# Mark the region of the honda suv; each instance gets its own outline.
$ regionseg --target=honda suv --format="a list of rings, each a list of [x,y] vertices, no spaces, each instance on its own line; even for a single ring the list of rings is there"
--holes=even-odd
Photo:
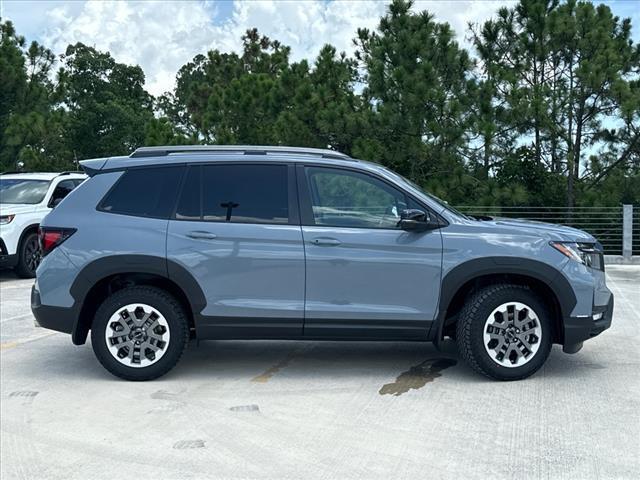
[[[284,147],[181,146],[140,148],[129,156],[87,160],[81,163],[89,178],[43,220],[39,233],[43,256],[32,292],[32,309],[38,325],[71,334],[73,343],[84,344],[90,331],[92,348],[101,364],[114,375],[130,380],[150,380],[166,373],[176,364],[190,339],[281,339],[419,341],[441,342],[446,336],[455,339],[460,353],[473,370],[497,380],[513,380],[527,377],[543,366],[553,344],[561,344],[566,353],[578,352],[583,342],[610,327],[614,298],[606,286],[601,245],[591,235],[573,228],[518,220],[467,217],[399,175],[379,165],[354,159],[335,151]]]

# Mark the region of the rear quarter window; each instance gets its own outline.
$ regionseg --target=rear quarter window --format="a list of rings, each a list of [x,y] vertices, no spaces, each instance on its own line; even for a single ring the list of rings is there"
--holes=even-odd
[[[180,182],[184,171],[183,167],[171,167],[155,167],[134,169],[126,171],[107,194],[99,205],[98,210],[106,212],[126,215],[167,219],[172,215]]]

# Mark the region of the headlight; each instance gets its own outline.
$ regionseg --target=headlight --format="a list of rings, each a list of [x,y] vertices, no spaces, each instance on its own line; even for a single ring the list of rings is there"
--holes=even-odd
[[[603,252],[596,244],[590,243],[566,242],[550,242],[551,246],[566,256],[587,266],[599,270],[604,271],[604,263]]]
[[[14,219],[15,215],[2,215],[4,216],[0,216],[0,225],[4,225],[8,224]]]

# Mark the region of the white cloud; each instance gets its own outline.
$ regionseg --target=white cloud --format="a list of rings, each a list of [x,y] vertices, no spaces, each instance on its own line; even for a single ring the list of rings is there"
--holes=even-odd
[[[468,36],[468,24],[471,23],[475,24],[483,22],[494,16],[501,7],[506,6],[510,8],[516,5],[517,0],[496,0],[474,1],[445,1],[419,0],[415,2],[413,9],[418,11],[427,10],[435,15],[436,20],[444,22],[448,22],[456,33],[459,43],[469,49],[471,44],[466,39]]]
[[[70,14],[66,6],[58,7],[47,12],[49,19],[43,42],[56,52],[63,52],[69,43],[82,42],[104,51],[109,51],[118,61],[142,66],[147,78],[147,89],[155,95],[172,88],[177,69],[198,53],[205,51],[211,46],[206,43],[207,35],[202,34],[212,27],[211,12],[201,3],[137,2],[122,2],[114,1],[94,2],[85,2],[83,9],[76,14]]]
[[[247,28],[257,27],[260,32],[292,48],[292,59],[314,58],[323,44],[330,43],[340,51],[353,52],[352,40],[358,27],[374,29],[387,8],[387,2],[375,0],[346,1],[342,0],[325,1],[321,0],[294,1],[268,0],[235,1],[231,13],[222,19],[216,13],[221,6],[216,1],[204,2],[88,1],[83,4],[53,4],[41,13],[46,16],[46,26],[39,39],[57,53],[62,53],[69,43],[82,42],[111,53],[117,61],[140,65],[146,73],[146,87],[154,96],[173,88],[176,71],[196,55],[216,48],[224,51],[237,50],[241,43],[240,38]],[[468,22],[479,22],[494,14],[498,7],[512,2],[506,1],[432,1],[418,0],[414,7],[415,11],[426,9],[435,14],[437,20],[450,22],[460,40],[463,44]]]

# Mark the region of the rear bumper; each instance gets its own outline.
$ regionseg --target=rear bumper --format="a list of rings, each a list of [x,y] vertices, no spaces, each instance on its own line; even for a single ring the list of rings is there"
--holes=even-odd
[[[593,312],[591,316],[569,317],[564,320],[564,336],[563,351],[566,353],[576,353],[582,348],[583,342],[600,334],[611,326],[614,303],[614,298],[612,294],[606,306],[593,306]]]
[[[74,329],[75,321],[77,317],[76,312],[74,308],[70,308],[42,305],[39,292],[35,283],[31,291],[31,309],[34,316],[36,326],[42,327],[60,332],[71,334]]]

